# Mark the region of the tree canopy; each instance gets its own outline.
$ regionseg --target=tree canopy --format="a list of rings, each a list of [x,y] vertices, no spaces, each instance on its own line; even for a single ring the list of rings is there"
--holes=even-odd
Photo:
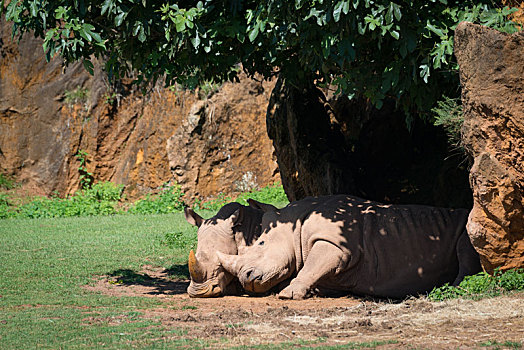
[[[6,5],[1,1],[7,20],[14,22],[13,35],[19,35],[30,31],[44,39],[43,47],[48,59],[58,54],[68,63],[82,60],[87,70],[92,71],[91,58],[96,57],[106,61],[105,68],[111,77],[119,78],[136,71],[139,82],[152,82],[162,77],[168,86],[177,83],[196,86],[207,80],[235,80],[241,68],[250,75],[260,74],[267,79],[279,73],[292,84],[331,84],[350,97],[360,94],[380,108],[384,98],[393,98],[404,111],[426,111],[444,94],[458,94],[457,66],[453,59],[453,29],[461,21],[477,22],[509,32],[518,30],[506,17],[513,10],[497,7],[492,1],[404,0],[391,1],[377,0],[261,0],[189,1],[115,0],[12,0]]]

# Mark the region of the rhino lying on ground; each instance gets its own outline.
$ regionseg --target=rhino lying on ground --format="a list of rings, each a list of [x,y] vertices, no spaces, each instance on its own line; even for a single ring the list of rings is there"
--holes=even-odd
[[[302,299],[314,290],[324,295],[352,294],[396,298],[426,292],[447,282],[458,284],[465,275],[477,273],[481,270],[479,257],[470,242],[465,228],[468,212],[462,209],[456,210],[415,205],[385,205],[351,196],[336,195],[314,198],[309,198],[291,203],[283,209],[275,210],[259,205],[266,211],[262,219],[262,234],[252,246],[245,249],[242,255],[233,255],[221,252],[216,253],[220,263],[228,272],[237,277],[245,290],[256,293],[263,293],[278,285],[289,283],[278,295],[284,299]],[[257,202],[251,201],[252,206],[257,206]]]
[[[238,203],[229,203],[220,209],[218,213],[212,218],[205,220],[192,210],[188,208],[184,210],[186,219],[189,223],[198,227],[198,242],[196,254],[191,250],[188,262],[191,280],[188,290],[189,297],[213,297],[225,294],[234,294],[235,290],[234,277],[225,271],[218,261],[217,252],[228,254],[237,254],[256,240],[261,233],[261,221],[264,212],[259,208],[245,207]]]

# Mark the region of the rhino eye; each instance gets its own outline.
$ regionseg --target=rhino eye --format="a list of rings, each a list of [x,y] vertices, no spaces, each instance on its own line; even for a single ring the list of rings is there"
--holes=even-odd
[[[258,243],[260,244],[258,245],[263,246],[265,242],[263,241],[262,241]]]

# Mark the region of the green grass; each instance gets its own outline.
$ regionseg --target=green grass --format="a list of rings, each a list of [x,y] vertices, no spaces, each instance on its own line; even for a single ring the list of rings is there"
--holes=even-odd
[[[479,345],[482,347],[484,347],[492,349],[516,349],[514,350],[522,349],[522,344],[518,342],[513,342],[509,341],[501,342],[490,340]]]
[[[243,346],[233,348],[235,349],[254,349],[275,350],[296,349],[296,348],[312,350],[331,350],[354,349],[374,349],[381,346],[399,343],[395,340],[361,342],[351,342],[334,345],[321,345],[327,340],[324,338],[318,338],[317,340],[309,341],[303,341],[286,342],[278,344],[269,344],[253,346]]]
[[[48,219],[22,219],[0,220],[0,270],[0,349],[35,348],[113,348],[183,346],[198,346],[193,343],[187,344],[170,337],[184,331],[164,328],[158,321],[143,317],[138,310],[157,306],[162,302],[152,298],[134,297],[115,297],[84,290],[82,286],[95,283],[99,276],[120,274],[120,278],[149,278],[140,273],[141,265],[153,265],[184,274],[189,246],[185,244],[196,240],[196,230],[185,222],[182,213],[168,215],[135,215]],[[179,245],[168,245],[164,242],[166,235],[175,232],[182,232],[184,236]]]

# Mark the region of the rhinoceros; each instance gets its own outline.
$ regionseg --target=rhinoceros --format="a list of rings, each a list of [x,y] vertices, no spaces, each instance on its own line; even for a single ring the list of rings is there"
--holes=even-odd
[[[228,272],[237,277],[246,291],[256,293],[265,293],[277,285],[282,288],[278,296],[283,299],[303,299],[314,291],[323,295],[351,294],[390,298],[401,298],[426,292],[447,282],[457,285],[466,275],[481,271],[480,260],[470,241],[465,228],[469,211],[462,209],[449,209],[415,205],[386,205],[352,196],[335,195],[320,197],[311,197],[291,203],[281,210],[266,210],[262,220],[262,234],[252,246],[246,248],[242,255],[232,255],[221,252],[217,253],[220,263]]]
[[[196,255],[192,249],[189,255],[188,264],[191,280],[188,290],[189,297],[213,297],[226,294],[234,294],[236,290],[235,284],[231,282],[236,280],[233,276],[225,271],[218,261],[217,252],[229,254],[237,254],[256,240],[261,233],[261,223],[263,212],[260,206],[253,207],[247,207],[237,203],[229,203],[222,207],[214,217],[205,220],[190,208],[184,210],[186,220],[191,224],[198,227],[198,239]],[[259,204],[268,210],[275,207]]]

